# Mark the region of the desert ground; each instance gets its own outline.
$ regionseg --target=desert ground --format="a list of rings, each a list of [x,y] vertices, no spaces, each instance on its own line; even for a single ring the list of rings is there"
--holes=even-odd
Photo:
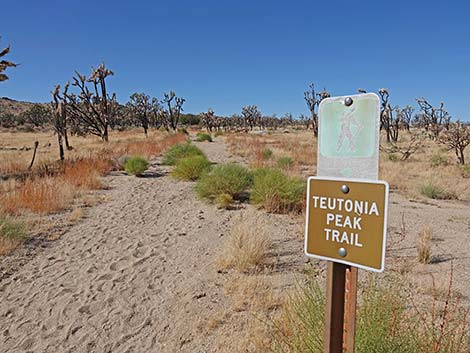
[[[163,165],[161,154],[153,159],[143,177],[131,176],[122,171],[114,170],[99,178],[102,184],[97,190],[87,191],[61,211],[34,215],[27,211],[16,216],[29,222],[32,236],[0,258],[0,352],[265,352],[271,341],[270,323],[283,308],[290,293],[311,274],[323,282],[326,263],[305,258],[303,251],[304,217],[302,213],[272,214],[246,201],[224,208],[200,199],[194,191],[194,182],[177,180],[171,174],[172,167]],[[413,162],[394,162],[385,157],[381,159],[381,177],[391,183],[386,264],[386,273],[372,276],[399,281],[418,305],[434,301],[445,302],[450,279],[453,298],[457,298],[463,311],[470,303],[470,261],[468,241],[470,237],[470,208],[469,179],[464,178],[449,180],[445,175],[454,175],[454,167],[433,169],[429,167],[427,151]],[[191,142],[203,151],[211,162],[217,164],[232,162],[252,166],[262,163],[240,147],[250,139],[257,139],[281,156],[283,149],[298,152],[275,141],[308,141],[297,157],[300,161],[289,173],[303,176],[315,175],[313,137],[305,132],[264,136],[224,135],[215,137],[213,142]],[[267,241],[266,253],[261,264],[252,269],[240,271],[223,265],[230,237],[240,228],[256,229]],[[429,199],[420,194],[415,184],[428,178],[453,188],[458,197],[450,200]],[[416,240],[425,227],[432,229],[432,259],[427,263],[420,263],[417,258]],[[368,281],[372,275],[360,270],[360,282]],[[3,147],[13,147],[13,140],[5,136]],[[12,157],[6,157],[13,172]],[[39,144],[47,146],[47,138]]]

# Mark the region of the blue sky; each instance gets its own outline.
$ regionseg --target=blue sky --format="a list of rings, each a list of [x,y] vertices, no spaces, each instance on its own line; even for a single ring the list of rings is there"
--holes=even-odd
[[[109,81],[108,87],[117,94],[119,101],[124,102],[136,91],[159,97],[170,88],[187,99],[184,111],[196,113],[213,108],[217,114],[224,115],[240,112],[242,105],[256,104],[264,114],[309,113],[302,96],[309,82],[315,82],[319,89],[325,87],[334,95],[353,94],[359,87],[373,92],[384,86],[389,89],[393,105],[414,104],[414,98],[424,96],[436,104],[443,100],[454,118],[470,121],[470,2],[463,1],[222,1],[27,1],[15,0],[2,4],[1,45],[12,45],[8,58],[22,65],[8,71],[10,80],[0,85],[0,95],[16,99],[42,102],[50,100],[50,92],[55,84],[70,80],[75,69],[83,73],[103,62],[116,73]]]

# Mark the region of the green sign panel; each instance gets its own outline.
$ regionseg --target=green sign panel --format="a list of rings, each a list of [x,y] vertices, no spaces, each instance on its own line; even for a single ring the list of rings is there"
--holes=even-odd
[[[317,176],[331,176],[351,178],[369,179],[376,180],[378,175],[379,117],[379,98],[372,93],[342,97],[327,98],[322,101],[319,108],[319,124],[318,157]],[[352,102],[349,106],[345,102],[348,97]]]

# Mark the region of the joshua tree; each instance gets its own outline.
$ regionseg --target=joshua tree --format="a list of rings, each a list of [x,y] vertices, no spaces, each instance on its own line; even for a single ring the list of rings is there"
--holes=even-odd
[[[140,124],[143,127],[146,138],[148,135],[149,124],[150,124],[154,109],[153,104],[155,104],[155,98],[151,101],[149,96],[142,93],[135,93],[130,96],[130,99],[126,106],[129,111],[132,115]]]
[[[431,105],[424,97],[416,98],[416,101],[420,108],[421,114],[417,116],[417,124],[423,126],[432,133],[434,139],[438,139],[440,133],[444,128],[448,129],[450,124],[451,117],[449,113],[444,109],[444,104],[445,103],[441,102],[438,108]]]
[[[14,63],[9,61],[4,60],[0,60],[0,82],[8,80],[8,76],[7,75],[3,73],[8,67],[15,67],[18,65]],[[4,48],[5,49],[0,50],[0,58],[4,57],[5,55],[9,53],[10,49],[9,45],[8,47]]]
[[[258,123],[260,118],[261,118],[261,114],[256,105],[251,105],[247,106],[242,107],[242,114],[245,128],[246,130],[248,125],[249,126],[251,131],[252,129],[253,131],[253,127]]]
[[[378,91],[381,101],[380,120],[381,124],[381,128],[385,129],[387,138],[387,142],[390,143],[391,141],[396,142],[398,141],[399,130],[401,123],[401,119],[402,115],[398,107],[392,108],[389,101],[389,94],[388,89],[382,88]]]
[[[64,88],[62,95],[60,95],[60,85],[56,85],[54,90],[52,93],[52,97],[53,99],[51,103],[52,112],[51,121],[57,135],[58,141],[59,152],[59,156],[60,160],[64,160],[64,154],[63,139],[66,132],[66,113],[67,115],[66,99],[67,91],[70,83],[67,83]]]
[[[208,109],[208,111],[200,114],[203,125],[205,126],[208,132],[211,132],[214,127],[216,124],[216,119],[214,111],[212,109]]]
[[[408,131],[410,131],[410,127],[413,116],[413,114],[415,110],[412,106],[408,105],[403,108],[399,109],[400,110],[396,113],[399,114],[402,127]]]
[[[108,129],[110,121],[116,113],[118,108],[116,97],[114,93],[109,97],[106,87],[106,78],[114,73],[102,64],[96,69],[92,68],[91,76],[88,79],[76,71],[76,77],[73,77],[73,85],[79,89],[78,96],[74,94],[65,94],[65,98],[67,98],[72,120],[79,133],[90,133],[99,137],[106,142],[108,141]],[[89,89],[87,83],[92,83],[92,90]]]
[[[164,93],[164,97],[161,102],[163,106],[159,111],[158,115],[167,131],[171,129],[176,132],[178,124],[182,109],[185,99],[181,97],[177,97],[175,91],[170,91],[170,93]]]
[[[448,146],[449,150],[454,150],[460,164],[465,165],[465,157],[464,152],[467,146],[470,145],[470,127],[464,126],[461,122],[457,121],[456,123],[450,125],[448,130],[442,133],[438,141]]]
[[[312,125],[315,136],[319,135],[318,134],[318,120],[317,109],[321,101],[326,98],[330,97],[330,93],[324,89],[320,92],[316,94],[314,83],[311,83],[308,90],[304,92],[304,98],[309,109],[311,113]]]

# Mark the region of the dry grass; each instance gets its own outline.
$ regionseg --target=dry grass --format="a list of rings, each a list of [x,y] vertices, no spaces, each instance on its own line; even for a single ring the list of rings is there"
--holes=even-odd
[[[113,170],[113,160],[125,154],[139,154],[151,157],[158,155],[174,144],[186,140],[186,136],[181,134],[168,135],[161,133],[152,135],[147,139],[142,138],[128,132],[115,133],[115,141],[108,144],[101,143],[97,144],[89,138],[83,138],[71,141],[76,146],[73,151],[67,154],[67,158],[63,163],[51,162],[47,159],[51,156],[46,153],[40,158],[31,174],[23,181],[9,181],[0,183],[0,192],[1,210],[8,214],[20,214],[26,212],[30,212],[41,215],[59,212],[69,207],[75,197],[81,195],[83,191],[101,189],[103,186],[101,177]],[[11,143],[11,138],[18,137],[16,144],[21,144],[25,138],[26,133],[6,133],[6,144]],[[48,141],[49,135],[30,134],[29,139],[42,139]],[[18,166],[21,165],[21,154],[18,150],[14,152],[18,155]],[[24,168],[15,167],[15,173],[26,172]],[[0,172],[12,169],[11,164],[5,168],[0,168]],[[5,151],[0,152],[0,158],[5,158]],[[83,144],[86,140],[90,144]]]
[[[237,312],[245,311],[256,312],[261,312],[273,310],[279,308],[283,303],[283,296],[273,289],[272,280],[269,275],[263,274],[249,275],[243,274],[239,274],[230,278],[226,283],[224,287],[225,294],[230,296],[232,304],[232,309]]]
[[[53,177],[38,178],[28,179],[24,182],[20,183],[19,186],[4,195],[0,198],[2,211],[10,215],[20,214],[27,211],[42,215],[57,212],[66,208],[77,194],[78,190],[75,186],[65,181],[61,178]]]
[[[418,256],[418,262],[425,264],[429,264],[432,259],[432,228],[429,226],[425,226],[418,235],[416,243]]]
[[[232,231],[224,245],[222,252],[218,260],[218,266],[223,269],[233,268],[240,272],[244,272],[262,267],[272,245],[263,230],[259,226],[251,224],[247,224],[240,221],[232,230]]]

